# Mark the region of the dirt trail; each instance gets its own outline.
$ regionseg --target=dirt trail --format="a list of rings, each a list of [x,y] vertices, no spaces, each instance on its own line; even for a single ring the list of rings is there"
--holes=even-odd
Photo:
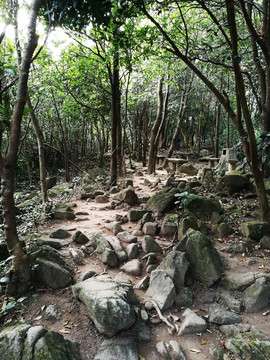
[[[35,291],[26,302],[27,311],[18,315],[26,322],[30,322],[34,325],[43,325],[49,329],[61,332],[66,337],[79,343],[83,360],[93,359],[101,342],[104,340],[104,336],[100,335],[87,315],[85,307],[74,299],[70,288],[56,291],[46,290]],[[126,207],[116,210],[107,209],[108,204],[97,204],[94,200],[88,201],[76,200],[75,212],[83,215],[77,215],[75,221],[55,221],[43,228],[39,235],[44,238],[57,228],[68,228],[72,234],[78,229],[90,237],[93,232],[98,232],[104,234],[111,234],[104,226],[107,222],[114,221],[117,214],[124,215],[128,212]],[[209,331],[203,334],[187,335],[179,337],[169,335],[167,326],[162,323],[156,325],[151,325],[152,337],[151,342],[139,344],[140,355],[147,360],[157,359],[153,355],[156,343],[161,340],[168,342],[172,339],[177,340],[185,353],[188,360],[212,359],[209,353],[209,348],[214,342],[220,343],[224,340],[216,327],[210,326]],[[227,264],[225,273],[239,273],[253,270],[258,271],[260,266],[270,264],[268,259],[256,258],[257,263],[249,267],[240,254],[233,257],[225,253]],[[147,193],[151,195],[159,188],[151,189],[145,184],[145,177],[153,183],[159,176],[163,185],[169,175],[164,171],[157,171],[156,177],[145,175],[132,177],[135,190],[138,195]],[[88,270],[94,270],[98,273],[103,273],[104,267],[99,256],[95,254],[85,258],[86,264],[82,266],[76,266],[75,279]],[[269,317],[258,314],[242,314],[243,321],[258,327],[270,338]],[[208,315],[208,306],[199,302],[200,294],[211,291],[199,285],[193,287],[193,292],[197,294],[194,306],[192,308],[198,315]],[[58,321],[46,319],[44,315],[45,308],[51,304],[56,304],[62,312],[62,318]],[[118,272],[120,269],[106,269],[112,278],[118,277],[135,285],[145,273],[140,277],[136,277]],[[137,224],[128,222],[122,225],[123,229],[131,233]],[[140,303],[144,303],[144,292],[136,290],[136,294]],[[72,263],[68,248],[63,248],[62,252],[66,257],[68,261]],[[212,239],[219,250],[224,244],[217,239]],[[176,315],[181,315],[182,309],[170,309]],[[165,239],[156,239],[163,245],[170,243]],[[124,336],[133,336],[132,329],[125,332]],[[76,244],[69,244],[77,248]]]

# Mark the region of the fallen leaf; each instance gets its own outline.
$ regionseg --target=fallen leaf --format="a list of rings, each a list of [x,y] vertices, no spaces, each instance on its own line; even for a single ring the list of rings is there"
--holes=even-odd
[[[35,321],[42,319],[42,315],[38,316],[32,320],[37,320]]]
[[[204,345],[208,342],[206,340],[202,339],[201,341],[201,345]]]
[[[195,349],[190,349],[190,352],[194,353],[198,354],[196,353],[201,353],[201,350]]]
[[[64,329],[60,329],[59,332],[65,334],[70,334],[70,331],[65,329],[64,327]]]

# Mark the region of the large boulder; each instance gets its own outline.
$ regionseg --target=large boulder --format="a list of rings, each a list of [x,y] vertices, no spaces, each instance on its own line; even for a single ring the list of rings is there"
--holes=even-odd
[[[34,360],[49,359],[81,360],[81,358],[77,344],[66,339],[60,334],[56,332],[47,330],[41,326],[31,326],[27,324],[23,324],[23,325],[8,327],[1,331],[0,336],[0,350],[1,358],[7,360],[13,360],[30,359]]]
[[[218,213],[218,214],[222,213],[223,210],[219,202],[215,199],[202,196],[196,196],[195,198],[190,200],[187,205],[187,209],[195,216],[198,218],[202,219],[207,218],[211,218],[212,214],[214,213]]]
[[[145,210],[156,212],[165,213],[171,211],[175,206],[175,200],[176,202],[175,194],[180,192],[179,191],[179,190],[175,188],[164,188],[152,196],[147,202],[145,206]]]
[[[270,234],[270,223],[265,222],[253,221],[254,222],[250,222],[242,223],[241,227],[241,231],[244,236],[248,238],[250,238],[254,240],[259,241],[263,236],[268,235]]]
[[[190,263],[190,273],[193,278],[209,286],[210,286],[221,277],[223,270],[223,264],[220,256],[218,252],[214,247],[210,239],[210,238],[198,231],[190,229],[187,233],[186,252],[188,259]]]
[[[111,337],[121,330],[127,329],[135,323],[136,319],[136,314],[133,306],[136,301],[132,285],[126,283],[122,284],[117,283],[111,279],[108,275],[101,275],[96,277],[88,279],[82,282],[78,283],[72,287],[74,296],[83,302],[86,306],[90,317],[99,331],[101,333]]]
[[[94,360],[127,360],[125,359],[132,360],[138,360],[139,356],[137,346],[133,339],[125,338],[117,338],[115,339],[109,340],[105,340],[100,346],[98,352],[95,357]]]
[[[248,177],[240,174],[227,174],[220,178],[218,182],[217,181],[216,189],[217,191],[226,193],[229,195],[242,192],[244,191],[251,190],[251,184]]]
[[[192,164],[188,163],[185,163],[181,165],[179,169],[180,172],[192,176],[196,175],[198,171]]]

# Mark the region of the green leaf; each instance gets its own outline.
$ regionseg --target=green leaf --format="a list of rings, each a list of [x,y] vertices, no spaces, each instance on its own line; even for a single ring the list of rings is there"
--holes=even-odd
[[[4,283],[5,284],[10,283],[10,278],[8,277],[4,277],[0,278],[0,283]]]
[[[2,307],[0,311],[0,313],[2,313],[6,311],[15,307],[16,305],[16,301],[12,301]]]

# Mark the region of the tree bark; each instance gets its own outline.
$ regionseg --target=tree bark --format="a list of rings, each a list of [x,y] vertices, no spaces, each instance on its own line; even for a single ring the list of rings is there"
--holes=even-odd
[[[14,256],[11,270],[9,274],[10,282],[7,287],[7,294],[20,294],[28,290],[30,278],[30,264],[28,256],[24,253],[23,244],[19,239],[16,226],[16,220],[14,198],[14,192],[15,172],[20,139],[21,122],[26,101],[28,76],[33,54],[38,42],[38,37],[36,34],[36,22],[39,10],[44,0],[37,0],[32,2],[30,13],[30,21],[28,33],[28,40],[23,54],[21,67],[20,71],[16,96],[16,101],[13,109],[7,154],[1,156],[1,185],[2,203],[4,218],[4,226],[5,238],[10,253]]]
[[[155,172],[155,165],[157,150],[158,143],[157,138],[157,136],[162,119],[163,107],[163,79],[162,77],[159,81],[158,88],[158,108],[156,118],[151,132],[150,145],[148,157],[148,174],[151,174]]]

